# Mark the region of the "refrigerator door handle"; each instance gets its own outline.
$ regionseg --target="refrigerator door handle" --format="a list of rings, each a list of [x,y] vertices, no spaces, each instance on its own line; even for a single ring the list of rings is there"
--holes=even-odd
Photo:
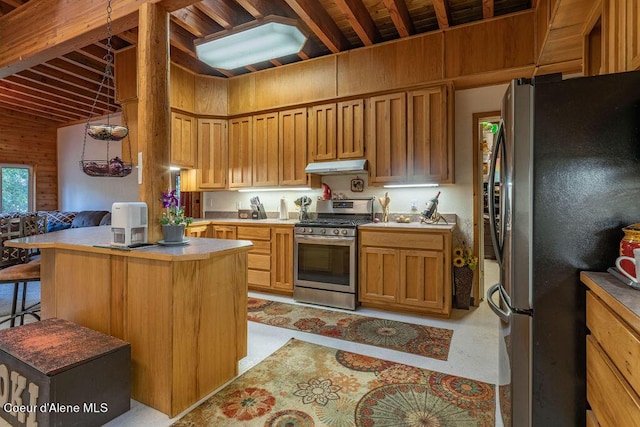
[[[498,306],[493,300],[493,295],[498,291],[501,301],[503,298],[503,292],[499,292],[501,288],[500,283],[497,283],[490,287],[487,292],[487,301],[492,311],[503,321],[508,323],[511,312],[509,309],[509,304],[505,302],[504,306],[507,307],[507,311],[505,311]]]
[[[495,145],[494,150],[491,157],[489,174],[487,187],[488,195],[489,224],[490,228],[492,241],[497,262],[502,267],[503,253],[503,244],[501,241],[504,235],[504,224],[501,224],[502,233],[499,234],[496,222],[497,220],[495,197],[494,193],[495,189],[495,175],[498,157],[501,149],[503,149],[505,136],[504,122],[502,119],[500,122]],[[501,160],[504,162],[505,158]]]

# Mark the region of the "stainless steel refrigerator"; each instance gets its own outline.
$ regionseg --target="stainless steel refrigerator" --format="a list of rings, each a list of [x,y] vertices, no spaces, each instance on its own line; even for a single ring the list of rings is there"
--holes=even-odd
[[[491,164],[489,188],[495,188],[500,197],[490,199],[490,223],[496,257],[500,266],[500,282],[488,289],[487,298],[492,310],[500,317],[499,398],[504,426],[573,426],[586,425],[585,288],[579,283],[579,271],[604,271],[613,266],[623,234],[622,227],[640,221],[640,71],[592,77],[562,80],[560,75],[541,76],[531,80],[521,79],[511,82],[503,99],[502,116]]]

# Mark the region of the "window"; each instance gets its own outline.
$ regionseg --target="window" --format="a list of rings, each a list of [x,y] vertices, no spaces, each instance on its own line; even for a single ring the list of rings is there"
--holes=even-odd
[[[21,212],[32,211],[34,207],[33,174],[33,170],[31,166],[20,165],[0,164],[0,213],[20,211]]]

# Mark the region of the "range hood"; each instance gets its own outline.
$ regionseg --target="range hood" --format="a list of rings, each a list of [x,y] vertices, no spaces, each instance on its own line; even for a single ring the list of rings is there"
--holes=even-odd
[[[356,159],[354,160],[333,161],[325,162],[319,162],[309,163],[305,169],[305,173],[322,175],[353,174],[366,172],[366,167],[367,159]]]

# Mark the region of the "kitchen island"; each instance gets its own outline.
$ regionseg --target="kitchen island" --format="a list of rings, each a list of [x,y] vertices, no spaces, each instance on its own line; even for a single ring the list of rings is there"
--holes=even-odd
[[[111,235],[109,226],[65,230],[13,240],[6,245],[25,248],[39,248],[42,254],[41,279],[42,319],[58,317],[122,339],[131,344],[132,372],[132,398],[173,417],[216,389],[237,374],[237,362],[247,354],[247,252],[253,247],[250,241],[200,238],[193,238],[184,246],[150,246],[134,249],[115,249],[109,247]]]

